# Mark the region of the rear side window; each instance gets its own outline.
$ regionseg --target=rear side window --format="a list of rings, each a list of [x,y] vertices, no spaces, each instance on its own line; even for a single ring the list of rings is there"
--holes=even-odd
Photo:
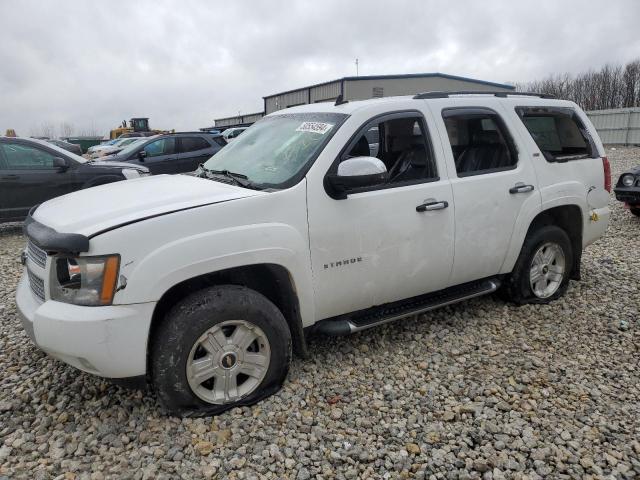
[[[573,109],[569,108],[523,107],[517,107],[516,111],[535,142],[547,160],[551,162],[556,161],[565,161],[598,156],[592,140],[582,122]]]
[[[190,152],[210,148],[210,144],[202,137],[182,137],[180,141],[181,141],[181,152]]]
[[[502,120],[495,111],[483,108],[455,108],[443,110],[442,114],[448,135],[458,177],[484,174],[511,169],[517,165],[517,152],[513,141]]]

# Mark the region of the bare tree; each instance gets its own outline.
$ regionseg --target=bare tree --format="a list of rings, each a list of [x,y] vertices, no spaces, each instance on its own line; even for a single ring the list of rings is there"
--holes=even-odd
[[[55,126],[52,122],[47,121],[43,121],[41,125],[37,127],[31,127],[30,132],[31,136],[38,137],[55,138],[56,131]]]
[[[624,66],[607,64],[597,71],[590,70],[579,74],[574,77],[567,73],[552,75],[544,79],[525,83],[515,84],[518,91],[533,91],[555,95],[560,98],[572,100],[586,110],[590,110],[640,106],[640,58]]]
[[[64,121],[60,123],[59,128],[59,133],[61,138],[67,138],[73,135],[75,130],[73,124]]]

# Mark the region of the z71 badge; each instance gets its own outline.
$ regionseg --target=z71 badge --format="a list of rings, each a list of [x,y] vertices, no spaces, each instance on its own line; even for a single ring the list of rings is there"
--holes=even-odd
[[[336,268],[337,267],[342,267],[357,263],[362,262],[362,257],[358,257],[354,258],[346,259],[343,260],[327,263],[324,264],[324,269]]]

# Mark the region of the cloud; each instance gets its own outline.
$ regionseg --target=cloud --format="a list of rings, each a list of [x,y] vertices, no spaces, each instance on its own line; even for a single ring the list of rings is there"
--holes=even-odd
[[[213,118],[262,110],[263,95],[355,74],[354,58],[359,58],[361,75],[438,71],[500,82],[533,80],[552,73],[585,71],[608,62],[621,63],[639,56],[640,42],[635,19],[640,18],[640,2],[541,1],[534,3],[486,1],[348,1],[299,2],[271,1],[249,2],[170,1],[48,2],[0,0],[0,132],[10,127],[25,135],[44,122],[72,122],[78,130],[93,127],[102,134],[132,116],[150,116],[152,128],[195,129],[212,123]]]

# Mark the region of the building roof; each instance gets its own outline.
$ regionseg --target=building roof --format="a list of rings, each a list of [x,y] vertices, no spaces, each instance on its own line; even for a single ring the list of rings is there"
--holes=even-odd
[[[286,94],[297,91],[321,86],[337,82],[349,81],[372,80],[406,79],[409,78],[426,78],[437,77],[454,80],[465,81],[490,86],[515,90],[515,86],[482,80],[436,72],[431,73],[418,73],[408,74],[386,75],[356,76],[348,76],[307,86],[289,90],[265,96],[262,98],[264,99]]]

